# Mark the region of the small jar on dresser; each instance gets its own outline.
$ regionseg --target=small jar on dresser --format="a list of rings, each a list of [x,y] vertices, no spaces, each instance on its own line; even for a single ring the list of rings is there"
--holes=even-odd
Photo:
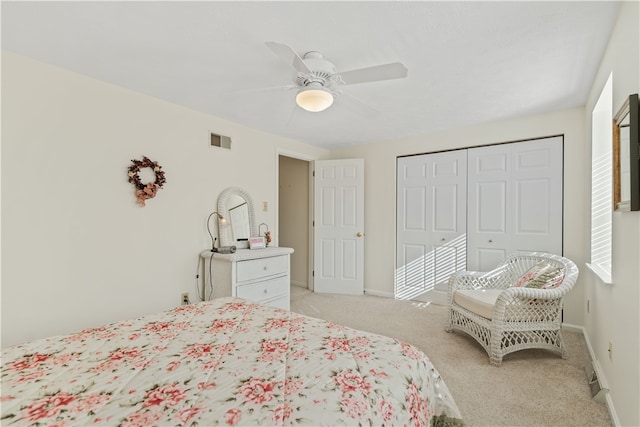
[[[290,306],[290,255],[295,250],[285,247],[269,247],[262,249],[239,249],[233,254],[222,254],[208,250],[201,252],[200,256],[204,259],[201,284],[205,300],[228,296],[232,296],[246,299],[266,305],[289,310]]]

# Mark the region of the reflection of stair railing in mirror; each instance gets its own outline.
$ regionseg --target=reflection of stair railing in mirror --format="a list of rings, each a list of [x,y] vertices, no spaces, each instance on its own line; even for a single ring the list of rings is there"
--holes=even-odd
[[[243,200],[240,204],[230,207],[228,211],[230,217],[232,236],[232,240],[236,241],[241,240],[246,240],[250,237],[249,215],[247,202],[238,196],[237,198]]]
[[[466,269],[466,233],[441,245],[435,245],[431,251],[427,252],[402,266],[397,266],[395,277],[395,299],[412,299],[435,289],[436,285],[447,282],[452,273]]]

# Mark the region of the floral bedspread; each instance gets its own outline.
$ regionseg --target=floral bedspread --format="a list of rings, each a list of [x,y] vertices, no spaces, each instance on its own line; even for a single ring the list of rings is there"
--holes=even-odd
[[[212,301],[179,307],[167,312],[82,331],[73,335],[53,337],[3,349],[1,379],[1,425],[85,426],[98,425],[136,426],[289,425],[461,425],[460,414],[445,384],[425,354],[408,344],[391,338],[359,331],[328,322],[234,298],[222,298]]]

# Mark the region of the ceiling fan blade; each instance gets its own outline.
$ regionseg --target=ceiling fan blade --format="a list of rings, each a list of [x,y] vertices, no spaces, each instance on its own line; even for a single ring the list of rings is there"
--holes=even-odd
[[[311,71],[297,53],[290,47],[286,45],[271,41],[265,43],[275,54],[288,64],[295,70],[300,73],[309,74],[311,73]]]
[[[251,89],[247,89],[235,91],[233,93],[240,94],[257,93],[270,92],[285,91],[295,89],[299,89],[299,86],[295,85],[279,85],[281,86],[266,87]]]
[[[392,63],[341,72],[333,76],[338,78],[338,83],[346,85],[385,80],[404,78],[408,75],[408,70],[402,63],[396,62],[397,63]]]
[[[335,94],[340,98],[336,102],[348,109],[365,118],[372,119],[377,119],[380,115],[380,111],[379,111],[361,100],[357,97],[351,94],[341,91]]]

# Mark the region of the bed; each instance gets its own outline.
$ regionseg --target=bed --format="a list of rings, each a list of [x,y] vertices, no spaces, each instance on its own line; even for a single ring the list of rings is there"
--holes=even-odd
[[[74,334],[38,340],[2,349],[1,424],[7,425],[89,426],[94,425],[134,426],[287,425],[410,425],[414,426],[463,425],[458,409],[441,377],[426,355],[411,345],[395,339],[352,329],[329,322],[231,297],[176,308],[166,312],[86,330]]]

